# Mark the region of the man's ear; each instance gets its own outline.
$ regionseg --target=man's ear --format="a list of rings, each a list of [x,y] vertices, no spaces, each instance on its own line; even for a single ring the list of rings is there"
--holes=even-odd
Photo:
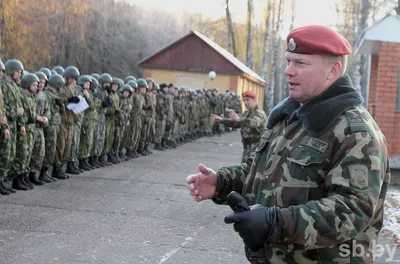
[[[337,78],[341,71],[343,66],[342,66],[341,62],[337,61],[333,61],[331,64],[330,72],[329,72],[328,76],[328,80],[332,79]]]

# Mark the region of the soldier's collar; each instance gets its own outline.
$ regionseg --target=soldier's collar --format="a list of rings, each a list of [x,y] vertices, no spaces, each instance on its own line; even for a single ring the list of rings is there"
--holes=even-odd
[[[301,120],[307,132],[312,136],[317,137],[327,130],[337,119],[345,111],[351,108],[359,105],[363,103],[363,99],[359,93],[353,88],[349,75],[345,75],[340,78],[330,87],[320,95],[314,98],[309,102],[298,110],[297,118]],[[290,117],[294,111],[300,107],[300,103],[289,97],[288,97],[275,107],[272,111],[268,119],[267,128],[271,129],[275,124],[283,119]]]

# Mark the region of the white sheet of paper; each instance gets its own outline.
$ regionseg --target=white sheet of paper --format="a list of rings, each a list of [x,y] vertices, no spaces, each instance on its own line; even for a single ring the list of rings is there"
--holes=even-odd
[[[76,114],[78,114],[82,112],[88,108],[89,108],[89,106],[86,101],[85,98],[80,95],[78,96],[80,100],[79,103],[71,103],[67,104],[67,108],[72,111]]]

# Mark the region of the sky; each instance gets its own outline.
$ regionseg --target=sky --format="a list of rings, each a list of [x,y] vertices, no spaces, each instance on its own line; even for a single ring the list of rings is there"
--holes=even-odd
[[[152,8],[163,9],[170,12],[174,12],[178,13],[183,11],[194,12],[199,12],[206,16],[207,16],[217,19],[221,17],[225,17],[225,11],[224,0],[126,0],[129,2],[139,6]],[[331,25],[335,24],[336,16],[335,10],[333,5],[336,0],[296,0],[296,4],[295,11],[296,11],[295,26],[300,26],[310,24],[314,24]],[[247,0],[230,0],[230,8],[232,15],[234,21],[244,23],[246,22]],[[263,23],[265,0],[254,0],[255,12],[255,20],[260,23]],[[291,20],[291,13],[290,6],[286,6],[284,10],[283,24],[284,22],[282,33],[284,35],[288,33]]]

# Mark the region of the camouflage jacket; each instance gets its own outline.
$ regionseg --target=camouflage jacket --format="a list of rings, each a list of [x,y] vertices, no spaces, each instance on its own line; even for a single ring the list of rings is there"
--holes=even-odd
[[[166,117],[168,112],[167,97],[169,95],[165,95],[161,93],[160,93],[156,95],[157,104],[156,105],[156,119],[161,121],[166,119]]]
[[[174,119],[174,110],[173,106],[174,102],[174,95],[170,94],[167,94],[166,97],[167,113],[167,120],[168,122],[172,122]]]
[[[144,99],[142,95],[138,93],[133,93],[131,97],[132,101],[132,108],[130,116],[130,120],[132,121],[140,118],[141,116],[143,106],[144,102]]]
[[[36,103],[36,99],[35,95],[31,93],[27,90],[22,90],[21,88],[20,93],[21,97],[21,103],[24,110],[25,120],[26,118],[25,128],[28,133],[34,133],[34,132],[36,128]]]
[[[0,118],[2,118],[6,119],[6,114],[4,101],[3,96],[2,89],[0,89]],[[1,125],[1,127],[3,130],[8,129],[8,125],[6,121],[5,123]]]
[[[128,126],[129,124],[129,118],[132,108],[132,101],[131,97],[126,97],[126,98],[122,95],[120,95],[120,108],[116,122],[116,125],[119,126]]]
[[[50,121],[51,114],[48,102],[47,101],[47,97],[44,91],[39,91],[36,95],[36,103],[37,101],[36,110],[36,114],[39,116],[43,116],[47,118]],[[45,125],[39,122],[37,124],[38,127],[44,127]]]
[[[151,96],[149,92],[147,92],[142,96],[144,99],[144,103],[142,109],[142,117],[144,121],[147,121],[151,119],[153,115],[153,107],[152,100]]]
[[[180,119],[182,115],[182,105],[181,100],[179,96],[176,96],[174,99],[173,104],[174,114],[175,118],[180,120]]]
[[[108,99],[111,105],[111,106],[106,108],[105,111],[105,116],[108,118],[114,119],[117,117],[120,107],[120,99],[117,93],[113,92],[109,92],[111,93],[108,93]]]
[[[248,141],[250,143],[255,143],[259,141],[262,135],[265,131],[266,124],[267,118],[264,110],[257,106],[253,109],[250,109],[245,111],[239,121],[240,122],[235,122],[230,119],[226,118],[221,121],[222,124],[232,127],[241,128],[241,136],[244,141]]]
[[[85,98],[86,101],[89,107],[89,108],[86,109],[84,113],[84,120],[90,121],[94,121],[97,120],[98,116],[98,112],[101,108],[101,100],[94,95],[93,92],[89,91],[89,95],[88,98]]]
[[[254,154],[249,157],[246,163],[225,167],[217,170],[217,190],[213,201],[219,204],[225,203],[226,196],[230,191],[235,190],[243,195],[250,205],[259,204],[278,207],[278,224],[271,229],[269,239],[265,244],[267,258],[263,263],[372,263],[373,254],[358,255],[353,252],[346,255],[344,249],[355,250],[354,245],[372,251],[371,245],[376,242],[383,223],[384,202],[390,179],[390,172],[386,139],[368,111],[361,104],[363,99],[352,87],[348,75],[342,77],[323,93],[302,107],[297,102],[290,98],[283,101],[272,111],[267,124],[267,129],[259,142]]]
[[[66,107],[68,104],[68,99],[71,97],[78,96],[77,91],[75,85],[66,85],[60,89],[59,92],[59,96],[61,100],[61,101]],[[70,110],[66,108],[64,112],[63,111],[61,115],[62,121],[68,124],[76,124],[79,120],[80,122],[80,116],[79,116],[75,114]]]
[[[19,109],[18,108],[22,107],[21,99],[20,90],[17,84],[8,82],[6,79],[1,79],[0,82],[0,86],[2,90],[4,106],[5,110],[5,114],[7,118],[9,125],[11,121],[12,122],[16,122],[18,126],[19,127],[24,125],[25,123],[25,119],[24,115],[18,115],[17,110]]]
[[[61,123],[61,116],[60,112],[66,111],[64,106],[62,109],[56,104],[55,99],[60,99],[58,95],[54,94],[49,88],[45,88],[44,92],[46,96],[50,111],[49,126],[59,126]]]

